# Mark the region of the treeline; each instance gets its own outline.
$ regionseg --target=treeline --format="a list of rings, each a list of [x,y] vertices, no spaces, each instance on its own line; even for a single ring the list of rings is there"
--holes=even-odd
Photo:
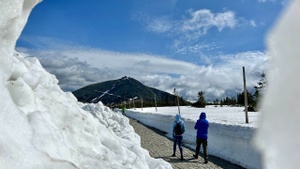
[[[151,107],[162,107],[173,106],[177,106],[179,100],[179,105],[182,106],[190,106],[192,103],[189,102],[184,100],[182,97],[178,96],[178,101],[176,96],[172,97],[164,97],[161,99],[160,100],[162,101],[156,101],[155,103],[155,100],[151,101],[136,100],[124,102],[118,104],[113,106],[114,107],[122,108],[123,107],[128,109],[130,108],[134,108]]]
[[[217,100],[219,99],[216,99],[212,102],[208,102],[205,104],[210,105],[216,105],[225,106],[223,105],[232,106],[244,106],[244,92],[240,93],[238,93],[236,97],[230,97],[232,98],[227,97],[223,99]],[[255,106],[256,107],[258,100],[258,98],[253,94],[251,94],[248,90],[247,92],[247,97],[248,103],[250,110],[254,110]]]
[[[198,91],[198,99],[196,102],[192,103],[185,100],[182,97],[178,96],[178,100],[176,94],[171,97],[167,96],[158,98],[159,101],[154,101],[156,100],[150,101],[136,100],[128,101],[116,104],[117,105],[112,105],[112,107],[125,108],[133,108],[152,107],[156,107],[177,106],[178,104],[181,106],[190,106],[202,108],[206,107],[206,105],[235,106],[244,106],[244,92],[238,93],[237,93],[235,97],[231,96],[232,97],[227,97],[223,99],[216,99],[212,101],[206,101],[205,97],[205,93],[204,91],[200,91],[199,93]],[[258,107],[258,103],[259,103],[267,84],[265,72],[261,74],[261,78],[260,80],[254,88],[254,93],[247,91],[248,107],[249,105],[248,110],[251,111],[255,111]]]
[[[227,97],[223,99],[216,99],[212,102],[206,102],[205,97],[205,93],[202,91],[201,90],[198,94],[198,101],[192,104],[192,106],[197,107],[204,107],[207,105],[216,105],[225,106],[223,105],[232,106],[244,106],[244,100],[245,102],[244,96],[244,92],[238,93],[237,93],[236,97]],[[261,74],[261,78],[260,80],[254,88],[254,93],[251,93],[247,90],[248,109],[250,111],[256,111],[257,108],[258,110],[258,104],[263,95],[263,93],[265,89],[267,84],[265,72]]]

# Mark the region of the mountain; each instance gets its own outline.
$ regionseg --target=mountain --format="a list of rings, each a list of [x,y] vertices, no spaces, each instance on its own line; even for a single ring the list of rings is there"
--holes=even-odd
[[[130,77],[126,77],[120,78],[122,79],[108,81],[100,83],[89,85],[79,89],[73,92],[74,96],[81,102],[95,103],[100,101],[106,105],[113,105],[125,103],[126,100],[127,104],[130,100],[134,100],[135,103],[139,103],[135,105],[139,108],[140,103],[143,103],[143,106],[147,107],[148,106],[155,106],[155,98],[158,106],[170,106],[177,105],[176,96],[166,92],[153,88],[144,85],[140,82]],[[180,102],[180,105],[186,105],[189,103],[181,98],[179,98]]]

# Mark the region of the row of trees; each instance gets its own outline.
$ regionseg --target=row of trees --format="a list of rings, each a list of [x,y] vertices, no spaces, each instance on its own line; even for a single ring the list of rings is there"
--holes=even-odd
[[[164,96],[159,96],[156,98],[157,100],[154,99],[150,101],[149,100],[147,101],[139,99],[135,100],[128,101],[124,101],[120,103],[113,106],[111,107],[116,107],[120,108],[124,107],[125,108],[134,108],[151,107],[155,107],[176,106],[179,104],[181,106],[186,106],[191,105],[191,103],[187,101],[186,101],[181,97],[179,95],[177,100],[177,96],[173,95],[174,96],[166,95]]]
[[[240,93],[238,93],[236,97],[227,97],[223,99],[219,100],[220,99],[216,99],[211,103],[206,102],[205,98],[205,94],[203,91],[199,91],[201,92],[198,92],[198,101],[192,104],[192,106],[197,107],[204,107],[208,104],[221,105],[221,106],[225,105],[234,106],[240,106],[244,105],[244,92]],[[248,91],[247,92],[248,106],[249,104],[249,111],[253,111],[258,107],[258,103],[259,103],[267,84],[266,77],[265,73],[263,73],[262,72],[260,81],[258,82],[256,86],[254,86],[254,90],[255,92],[253,94]]]
[[[156,107],[171,106],[177,106],[179,100],[179,105],[183,106],[190,105],[194,107],[205,107],[205,106],[210,104],[224,106],[222,105],[237,106],[243,106],[244,104],[244,92],[238,93],[237,92],[236,97],[227,97],[223,99],[216,99],[212,102],[207,102],[205,98],[205,93],[204,91],[200,91],[199,93],[198,91],[198,100],[194,103],[192,103],[185,101],[182,97],[178,96],[178,100],[177,100],[175,95],[171,97],[172,96],[165,96],[160,98],[159,101],[155,102],[155,100],[151,101],[134,100],[130,102],[124,102],[118,105],[117,107],[135,108],[147,107],[151,107],[158,106]],[[253,94],[248,91],[247,92],[248,105],[249,105],[248,109],[249,111],[254,110],[256,109],[258,105],[257,104],[259,103],[267,84],[265,72],[261,74],[261,78],[260,80],[254,88],[254,92]]]

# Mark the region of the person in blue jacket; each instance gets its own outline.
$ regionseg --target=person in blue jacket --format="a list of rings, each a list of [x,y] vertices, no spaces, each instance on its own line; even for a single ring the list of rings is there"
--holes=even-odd
[[[202,112],[194,127],[197,131],[196,142],[197,146],[196,147],[196,151],[194,155],[192,156],[196,159],[198,159],[198,157],[200,149],[201,144],[202,144],[204,155],[205,164],[206,163],[208,163],[208,156],[207,145],[208,133],[209,123],[206,119],[206,113],[204,112]]]
[[[174,122],[172,127],[173,141],[174,141],[173,144],[173,152],[172,156],[175,157],[176,149],[176,145],[178,145],[180,151],[181,159],[182,160],[183,160],[182,143],[183,138],[183,134],[185,131],[185,125],[182,119],[181,118],[180,114],[176,114]]]

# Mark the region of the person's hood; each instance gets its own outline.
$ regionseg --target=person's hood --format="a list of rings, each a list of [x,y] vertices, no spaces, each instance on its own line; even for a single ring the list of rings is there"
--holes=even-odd
[[[206,119],[206,114],[207,113],[203,112],[201,113],[199,118],[202,119]]]
[[[180,114],[176,114],[175,119],[176,122],[180,122],[181,121],[181,117]]]

